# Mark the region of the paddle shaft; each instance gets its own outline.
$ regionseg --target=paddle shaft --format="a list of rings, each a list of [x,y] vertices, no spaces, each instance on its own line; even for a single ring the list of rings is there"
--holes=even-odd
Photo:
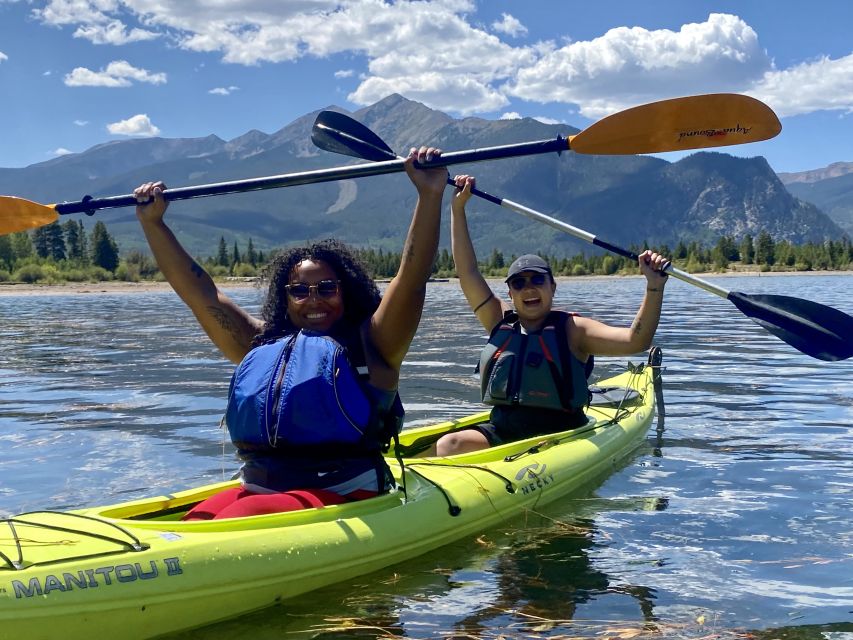
[[[472,187],[472,194],[519,213],[534,220],[541,222],[591,244],[635,261],[639,259],[638,254],[605,241],[586,231],[573,226],[525,206],[507,199],[503,199]],[[701,288],[724,299],[728,299],[729,291],[696,277],[673,266],[671,262],[664,267],[663,271],[683,281]],[[454,180],[449,180],[449,184],[455,184]]]
[[[729,300],[743,313],[771,333],[807,355],[823,360],[832,361],[853,357],[853,317],[830,307],[794,297],[773,295],[751,295],[728,291],[675,268],[668,262],[663,268],[664,272],[715,295]],[[318,147],[331,151],[375,161],[386,161],[398,157],[384,141],[361,123],[337,112],[321,112],[315,123],[312,139]],[[594,235],[512,201],[503,199],[474,188],[472,194],[560,230],[591,244],[635,261],[640,258],[637,254],[598,239]],[[583,132],[570,138],[573,150],[577,151],[578,142],[585,136]],[[612,152],[617,148],[609,144],[604,146],[598,145],[598,150]],[[635,124],[642,125],[648,118],[641,118]],[[644,115],[648,115],[648,108],[640,108]],[[455,180],[448,178],[448,182],[455,187]],[[597,146],[593,144],[586,149]]]
[[[273,176],[167,189],[163,194],[166,200],[171,201],[249,191],[270,189],[364,177],[404,171],[405,159],[397,158],[392,160],[309,171]],[[569,139],[558,136],[554,139],[446,153],[431,161],[414,164],[421,169],[497,159],[564,151],[569,149]],[[133,194],[100,198],[85,197],[80,201],[59,203],[52,206],[59,215],[78,213],[90,213],[96,210],[133,206],[139,204]]]
[[[377,163],[400,161],[399,157],[372,131],[360,123],[342,114],[328,114],[338,120],[338,127],[332,127],[321,124],[315,124],[315,133],[320,133],[320,138],[314,137],[316,143],[329,141],[348,142],[338,150],[369,159],[387,158],[395,160],[378,160]],[[475,187],[470,191],[473,195],[514,211],[574,236],[582,240],[616,254],[637,261],[640,257],[635,253],[599,239],[595,235],[546,215],[518,203],[492,195]],[[664,268],[665,272],[723,298],[728,298],[729,291],[723,289],[676,268],[669,261]],[[454,179],[448,177],[448,184],[456,187]],[[349,128],[352,132],[344,131],[344,127]]]

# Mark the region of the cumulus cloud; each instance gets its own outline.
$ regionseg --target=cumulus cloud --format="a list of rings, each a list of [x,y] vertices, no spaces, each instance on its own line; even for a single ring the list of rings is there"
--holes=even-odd
[[[492,29],[497,32],[506,34],[514,37],[518,37],[524,35],[528,32],[527,28],[516,18],[509,14],[503,13],[501,21],[495,21],[492,25]]]
[[[108,132],[114,135],[120,135],[138,137],[151,137],[160,135],[160,129],[154,125],[146,114],[138,114],[124,120],[106,125]]]
[[[837,110],[849,113],[853,112],[853,54],[835,60],[824,56],[816,61],[805,62],[785,70],[767,72],[761,80],[749,93],[771,106],[778,115],[783,117],[814,112],[820,110]]]
[[[474,0],[295,0],[286,3],[267,0],[46,0],[32,13],[45,24],[75,27],[75,36],[100,44],[118,44],[157,37],[182,50],[217,54],[223,63],[246,65],[297,61],[303,57],[326,58],[342,54],[367,61],[367,71],[343,69],[335,73],[336,78],[358,77],[359,85],[346,97],[355,104],[367,105],[395,92],[438,109],[465,115],[505,110],[513,97],[529,102],[568,104],[574,111],[594,120],[630,106],[673,96],[720,91],[746,92],[766,100],[782,115],[818,109],[850,110],[853,106],[848,58],[815,60],[786,69],[777,69],[751,26],[737,15],[714,13],[702,22],[686,24],[675,30],[626,26],[613,29],[594,39],[576,42],[568,31],[558,42],[544,41],[518,46],[506,41],[527,34],[526,26],[509,13],[485,27],[471,20],[478,10]],[[66,77],[66,82],[104,86],[126,86],[131,82],[165,82],[165,74],[151,74],[149,80],[79,68]]]
[[[683,25],[678,32],[665,29],[652,31],[637,27],[618,27],[591,41],[574,42],[545,54],[532,66],[522,69],[506,88],[509,94],[528,100],[577,104],[582,115],[595,119],[624,108],[664,97],[714,92],[743,91],[772,70],[772,60],[760,46],[756,32],[739,17],[725,14],[711,14],[706,22]]]
[[[0,52],[0,62],[2,62],[6,60],[8,60],[8,56],[1,51]]]
[[[51,156],[52,155],[56,157],[62,156],[74,153],[74,152],[65,148],[61,147],[58,148],[51,152]]]
[[[346,52],[367,58],[369,67],[359,86],[348,98],[358,104],[369,104],[393,92],[406,92],[407,97],[425,102],[435,108],[467,113],[497,110],[509,102],[500,87],[520,67],[535,63],[536,47],[512,47],[496,36],[466,22],[466,16],[477,8],[472,0],[435,0],[427,2],[372,0],[300,0],[296,2],[184,0],[170,4],[157,0],[49,0],[35,15],[47,24],[77,26],[80,36],[104,42],[107,25],[116,32],[128,33],[135,26],[169,39],[177,47],[192,51],[220,54],[222,62],[247,65],[293,61],[305,56],[323,58]],[[78,72],[82,80],[108,86],[127,86],[121,79],[83,71]],[[121,21],[122,32],[114,22]]]
[[[152,73],[144,69],[137,68],[123,60],[112,61],[106,68],[96,72],[84,67],[77,67],[64,77],[64,83],[68,86],[74,87],[87,86],[112,87],[126,87],[131,85],[133,81],[154,84],[164,84],[167,80],[166,73]]]
[[[220,95],[225,96],[229,95],[233,92],[239,90],[239,87],[235,86],[231,86],[227,87],[221,87],[213,88],[207,92],[214,95]]]
[[[74,37],[88,40],[95,44],[123,45],[128,43],[149,40],[161,37],[157,32],[138,27],[128,27],[114,14],[120,14],[123,10],[122,3],[115,0],[50,0],[41,8],[34,9],[32,14],[46,24],[53,26],[77,25]]]
[[[95,44],[102,44],[121,45],[133,42],[151,40],[160,37],[157,33],[138,28],[128,29],[121,22],[113,20],[103,24],[92,24],[78,27],[74,33],[74,37],[88,40]]]
[[[89,121],[77,119],[72,122],[77,126],[81,127],[85,126],[89,124]]]
[[[521,114],[517,112],[511,111],[513,112],[506,112],[500,116],[499,120],[516,120],[522,118]]]

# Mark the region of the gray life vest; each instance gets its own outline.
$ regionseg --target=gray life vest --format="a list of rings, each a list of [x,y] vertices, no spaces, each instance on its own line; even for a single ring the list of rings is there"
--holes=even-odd
[[[481,392],[483,403],[494,406],[512,406],[545,409],[575,414],[582,411],[589,400],[587,378],[592,368],[592,357],[584,364],[571,354],[566,333],[566,323],[570,314],[559,311],[552,311],[541,330],[530,334],[523,333],[517,315],[510,311],[493,330],[480,358]]]

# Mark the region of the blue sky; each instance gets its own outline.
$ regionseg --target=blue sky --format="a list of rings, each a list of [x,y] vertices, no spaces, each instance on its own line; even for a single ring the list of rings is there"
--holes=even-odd
[[[724,150],[739,155],[764,155],[776,171],[801,171],[853,159],[853,44],[853,3],[846,0],[718,2],[673,0],[577,2],[573,0],[349,0],[0,0],[0,115],[4,131],[0,167],[20,167],[130,136],[196,137],[214,134],[227,140],[254,129],[272,133],[303,114],[332,105],[354,110],[395,92],[457,117],[472,115],[490,118],[530,116],[583,128],[607,114],[635,105],[675,96],[719,92],[746,93],[767,102],[781,118],[784,130],[775,140]]]

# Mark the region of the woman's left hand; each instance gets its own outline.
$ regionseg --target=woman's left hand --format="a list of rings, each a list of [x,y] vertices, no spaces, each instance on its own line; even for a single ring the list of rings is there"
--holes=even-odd
[[[638,264],[641,272],[646,278],[648,283],[663,286],[668,276],[663,270],[670,262],[667,258],[657,253],[650,250],[646,250],[638,257]]]

